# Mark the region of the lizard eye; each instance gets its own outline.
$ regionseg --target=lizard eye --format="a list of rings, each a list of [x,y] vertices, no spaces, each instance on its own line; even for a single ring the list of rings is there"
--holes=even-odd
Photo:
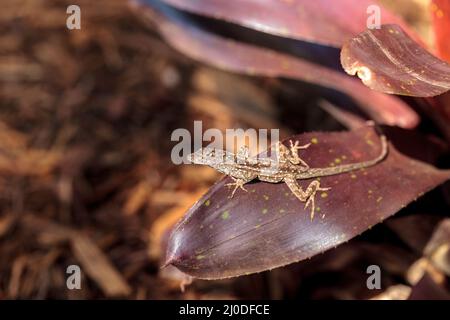
[[[208,148],[206,149],[205,150],[205,156],[206,156],[210,157],[215,155],[215,150],[213,149]]]

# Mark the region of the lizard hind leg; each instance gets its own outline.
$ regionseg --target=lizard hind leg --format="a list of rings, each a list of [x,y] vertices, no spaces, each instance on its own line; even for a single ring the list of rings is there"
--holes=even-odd
[[[315,212],[315,196],[317,191],[327,191],[331,189],[332,188],[328,187],[324,188],[320,187],[320,182],[317,180],[313,180],[315,181],[312,181],[308,187],[307,186],[306,193],[310,195],[309,196],[307,200],[304,208],[306,209],[310,204],[311,206],[311,220],[313,220]]]
[[[313,220],[315,211],[315,196],[317,191],[326,191],[332,188],[324,188],[320,187],[320,182],[317,180],[312,181],[304,192],[301,187],[294,178],[285,178],[285,182],[292,192],[300,201],[305,202],[305,209],[311,205],[311,209],[310,214],[311,220]]]

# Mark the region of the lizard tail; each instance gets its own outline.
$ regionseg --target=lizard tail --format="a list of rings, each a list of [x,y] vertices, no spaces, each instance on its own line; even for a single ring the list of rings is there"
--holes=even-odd
[[[310,168],[308,172],[310,176],[326,176],[335,175],[352,171],[372,166],[380,162],[385,159],[388,153],[388,144],[387,139],[385,135],[380,135],[381,151],[379,155],[375,158],[367,161],[347,164],[337,166],[333,167],[323,168]]]

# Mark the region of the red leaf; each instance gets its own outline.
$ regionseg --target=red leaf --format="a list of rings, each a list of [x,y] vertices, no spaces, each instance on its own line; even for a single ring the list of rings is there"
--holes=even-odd
[[[174,47],[189,57],[229,71],[262,76],[291,78],[313,83],[322,86],[340,91],[350,96],[375,120],[381,123],[409,128],[414,127],[419,121],[417,114],[405,103],[397,98],[381,94],[368,89],[355,79],[328,68],[285,54],[224,38],[208,32],[196,26],[190,22],[185,22],[183,17],[176,16],[177,12],[170,12],[170,19],[160,11],[154,10],[152,17],[164,38]]]
[[[450,62],[450,1],[446,0],[433,0],[431,4],[432,18],[435,37],[435,41],[438,52],[439,57],[449,62]]]
[[[347,42],[341,50],[341,62],[346,72],[352,75],[358,74],[364,84],[372,89],[386,93],[423,97],[429,97],[442,94],[450,89],[450,65],[434,56],[421,47],[415,42],[397,25],[384,25],[379,29],[367,30]]]
[[[232,181],[228,177],[219,181],[192,207],[174,229],[169,240],[167,252],[167,263],[172,264],[184,272],[197,278],[214,279],[243,275],[282,266],[308,258],[345,242],[392,215],[423,194],[450,178],[450,171],[439,170],[429,165],[404,156],[390,146],[388,157],[380,163],[372,167],[340,175],[321,177],[320,181],[321,187],[333,187],[330,191],[316,195],[316,216],[311,222],[309,210],[291,193],[286,185],[257,182],[246,185],[247,192],[239,191],[230,199],[230,190],[224,185]],[[379,140],[374,130],[367,126],[350,132],[308,133],[292,137],[301,143],[314,142],[311,146],[302,153],[302,158],[312,167],[326,167],[342,163],[359,162],[375,158],[380,152]],[[313,179],[297,181],[304,189]]]
[[[361,32],[366,28],[369,15],[367,11],[369,6],[376,4],[375,0],[341,0],[337,1],[323,0],[264,0],[241,0],[237,1],[215,0],[163,0],[163,1],[180,9],[234,23],[263,32],[285,37],[303,40],[337,47],[341,47],[344,42],[353,36]],[[399,24],[407,28],[403,21],[378,4],[383,23],[394,23]]]

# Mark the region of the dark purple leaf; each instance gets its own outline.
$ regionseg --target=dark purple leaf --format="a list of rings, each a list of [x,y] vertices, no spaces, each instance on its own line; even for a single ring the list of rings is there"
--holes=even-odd
[[[418,132],[404,129],[396,127],[382,126],[382,130],[389,138],[399,152],[407,156],[432,165],[435,165],[440,161],[438,160],[449,152],[449,147],[446,142],[432,135],[424,135]],[[410,142],[414,140],[414,144]]]
[[[441,171],[427,164],[408,158],[390,146],[388,158],[373,167],[349,173],[321,178],[320,182],[323,187],[332,187],[330,191],[317,193],[315,218],[311,221],[309,210],[291,193],[286,185],[257,182],[246,185],[248,192],[240,191],[230,200],[230,190],[224,185],[232,181],[228,177],[219,181],[193,206],[175,228],[169,239],[166,262],[175,266],[184,272],[198,278],[215,279],[243,275],[279,267],[308,258],[345,242],[392,215],[423,194],[450,178],[450,171]],[[376,133],[372,128],[364,127],[350,132],[308,133],[292,137],[302,143],[312,142],[311,146],[302,153],[302,158],[312,167],[327,167],[346,163],[359,162],[375,158],[380,153],[380,143]],[[312,179],[298,181],[305,189]]]
[[[432,55],[415,42],[397,25],[384,25],[379,29],[367,30],[347,42],[341,50],[341,62],[346,72],[352,75],[358,74],[365,85],[375,90],[386,93],[422,97],[429,97],[441,94],[450,89],[450,65]]]
[[[205,31],[191,23],[185,23],[183,17],[175,16],[177,12],[170,12],[171,19],[158,10],[151,11],[153,20],[166,40],[175,48],[189,57],[229,71],[253,75],[291,78],[313,83],[325,87],[340,91],[350,96],[375,120],[381,123],[408,128],[414,127],[419,121],[417,114],[405,103],[398,98],[378,93],[368,89],[357,80],[333,70],[289,55],[224,38]]]
[[[392,230],[393,230],[400,239],[417,253],[423,254],[422,253],[432,234],[441,217],[435,215],[425,214],[419,214],[415,213],[410,215],[397,217],[387,220],[386,225]]]
[[[439,285],[435,282],[433,280],[429,275],[425,274],[423,277],[412,289],[411,295],[409,296],[408,300],[450,300],[450,295],[443,287]]]
[[[397,17],[373,0],[342,0],[338,1],[322,0],[287,0],[283,1],[277,0],[241,0],[237,1],[215,0],[162,0],[165,2],[180,9],[234,23],[263,32],[285,37],[303,40],[337,47],[341,47],[344,42],[365,29],[369,15],[367,11],[370,6],[375,4],[379,5],[381,17],[384,23],[394,23],[399,24],[407,28],[401,19]]]

